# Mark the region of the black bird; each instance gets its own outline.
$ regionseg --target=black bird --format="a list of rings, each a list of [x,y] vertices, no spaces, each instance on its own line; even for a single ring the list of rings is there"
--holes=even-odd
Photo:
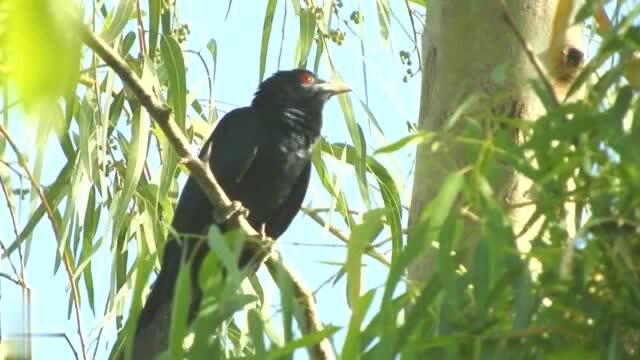
[[[202,148],[201,157],[208,155],[209,165],[216,179],[230,199],[240,202],[248,211],[247,221],[259,232],[264,225],[265,234],[274,239],[279,237],[288,227],[300,208],[308,186],[311,166],[310,158],[311,148],[321,134],[323,106],[330,97],[351,90],[346,84],[326,82],[308,70],[297,69],[278,72],[260,84],[251,106],[235,109],[224,116]],[[181,236],[181,242],[170,235],[167,240],[159,276],[141,313],[137,331],[144,329],[154,318],[158,309],[171,301],[181,260],[193,256],[192,269],[192,279],[196,279],[202,261],[208,250],[205,243],[197,246],[197,242]],[[215,209],[195,180],[189,177],[178,202],[172,225],[176,233],[203,235],[215,222]],[[192,305],[188,315],[191,320],[195,314],[201,294],[195,281],[192,290]],[[253,254],[242,253],[239,266],[247,265]],[[218,224],[222,231],[228,230],[224,224]]]

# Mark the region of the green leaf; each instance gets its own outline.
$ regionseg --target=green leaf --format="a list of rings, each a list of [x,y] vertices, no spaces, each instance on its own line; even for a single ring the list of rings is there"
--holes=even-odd
[[[422,132],[418,132],[420,133],[411,134],[400,139],[395,142],[391,143],[378,149],[374,152],[374,155],[388,153],[392,153],[398,151],[407,146],[412,145],[418,145],[422,143],[431,141],[435,137],[435,133]]]
[[[154,122],[153,132],[155,135],[160,146],[162,158],[160,182],[156,195],[156,202],[161,202],[166,199],[166,195],[175,183],[177,175],[178,156],[173,146],[164,133],[159,129],[158,125]],[[145,59],[143,68],[142,79],[144,83],[151,87],[159,88],[158,77],[153,67],[152,61],[148,59]],[[164,35],[161,39],[165,39]],[[163,42],[161,40],[161,47]]]
[[[77,120],[79,129],[78,136],[78,149],[80,166],[83,166],[85,173],[89,175],[94,182],[98,182],[95,176],[97,166],[95,163],[95,156],[93,156],[95,147],[95,132],[93,119],[97,106],[97,100],[96,95],[93,89],[88,89],[84,97],[80,107],[80,112]]]
[[[56,222],[62,225],[61,230],[60,238],[55,240],[58,240],[58,250],[54,264],[54,274],[57,272],[61,263],[62,256],[67,248],[69,247],[69,238],[71,238],[73,234],[73,230],[76,224],[75,209],[75,203],[73,200],[73,194],[72,192],[69,203],[65,208],[64,215],[60,222]],[[77,176],[74,176],[73,182],[75,183]]]
[[[360,339],[361,333],[360,329],[365,316],[373,300],[375,294],[375,290],[370,290],[356,301],[349,324],[347,335],[342,349],[341,356],[342,359],[360,359]]]
[[[354,145],[357,162],[353,162],[356,173],[356,177],[358,181],[358,186],[363,200],[368,209],[370,206],[370,202],[365,168],[367,163],[366,156],[366,144],[364,136],[360,127],[356,122],[352,103],[350,97],[346,95],[338,95],[339,101],[352,141]],[[344,81],[338,72],[333,71],[333,80],[340,82]]]
[[[132,199],[143,171],[148,147],[150,124],[150,120],[146,112],[142,113],[139,107],[133,114],[131,122],[133,127],[132,132],[132,140],[126,152],[127,159],[126,164],[126,171],[121,190],[115,194],[110,210],[113,221],[113,233],[117,235],[124,224],[124,214],[130,210],[130,203]]]
[[[276,359],[281,358],[292,353],[297,349],[305,347],[310,347],[318,343],[324,339],[329,337],[338,331],[341,328],[334,326],[328,326],[320,331],[309,334],[301,338],[288,342],[282,347],[277,348],[269,352],[267,355],[269,359]]]
[[[266,10],[265,15],[263,27],[262,39],[261,44],[260,62],[259,69],[259,82],[263,82],[266,65],[266,59],[268,50],[269,42],[273,21],[275,11],[277,3],[277,0],[269,0]]]
[[[409,311],[404,324],[394,334],[396,339],[391,339],[396,344],[388,344],[383,340],[380,345],[383,347],[402,349],[404,344],[410,341],[411,335],[415,333],[418,328],[424,324],[433,321],[430,313],[432,305],[442,291],[442,283],[438,277],[434,277],[420,292],[418,297]],[[389,310],[393,310],[391,307]],[[393,311],[391,314],[395,314]]]
[[[402,219],[402,207],[398,190],[395,181],[386,168],[372,157],[366,156],[367,170],[374,176],[378,183],[385,207],[388,209],[387,219],[391,228],[392,238],[392,257],[395,258],[399,253],[402,247],[402,239],[403,235],[401,219]],[[356,151],[352,146],[344,144],[329,144],[323,139],[320,144],[324,152],[333,155],[346,152],[346,162],[355,167],[359,163],[359,159],[356,155]]]
[[[280,294],[282,313],[282,332],[284,336],[284,343],[288,343],[292,341],[293,337],[293,326],[292,326],[294,314],[296,311],[296,305],[294,300],[296,297],[293,290],[292,281],[287,272],[283,271],[281,263],[277,259],[273,263],[276,265],[268,267],[268,270],[278,286]]]
[[[631,87],[627,85],[620,88],[617,95],[614,105],[607,111],[607,115],[609,115],[609,120],[613,120],[613,123],[621,124],[625,116],[628,112],[630,108],[631,103],[633,99],[633,92]]]
[[[76,156],[74,155],[65,165],[61,170],[54,182],[44,190],[45,197],[48,201],[49,205],[52,209],[56,208],[67,194],[69,184],[76,165],[75,162]],[[6,248],[8,249],[0,255],[0,260],[5,259],[21,246],[23,241],[27,239],[32,233],[35,227],[46,213],[44,205],[41,203],[31,215],[29,220],[20,233],[17,239]]]
[[[197,338],[202,337],[208,340],[211,334],[224,323],[227,323],[234,314],[240,311],[245,307],[255,302],[257,299],[254,295],[246,294],[230,294],[223,297],[223,301],[216,299],[215,302],[210,301],[209,296],[216,296],[212,294],[205,294],[205,296],[199,316],[196,317],[194,326],[193,326],[196,339],[194,346],[202,342]],[[196,350],[192,348],[189,351]]]
[[[238,261],[244,240],[244,235],[241,230],[234,230],[222,234],[217,226],[210,226],[207,236],[207,243],[214,254],[224,266],[227,273],[227,284],[228,286],[236,283],[239,284],[242,278],[238,267]]]
[[[387,41],[389,36],[389,32],[388,28],[390,23],[390,9],[389,5],[388,0],[376,0],[376,4],[381,35],[384,40]]]
[[[384,133],[377,119],[366,103],[361,100],[359,100],[360,103],[367,115],[370,122],[371,123],[373,123],[376,128],[380,133],[384,135]]]
[[[299,16],[300,20],[300,34],[297,45],[295,62],[298,68],[306,68],[308,58],[314,39],[316,28],[315,16],[310,9],[302,9]]]
[[[84,262],[89,262],[92,254],[93,243],[92,243],[96,233],[100,217],[100,207],[96,207],[95,192],[95,188],[91,187],[89,193],[82,230],[82,250],[78,262],[78,271],[83,271],[83,277],[90,306],[95,315],[94,292],[92,270],[90,266],[87,266],[84,270],[80,269],[80,265]]]
[[[215,82],[217,66],[217,43],[215,39],[210,39],[207,43],[206,47],[211,55],[213,63],[213,81]]]
[[[382,332],[382,328],[391,326],[396,327],[396,324],[389,324],[384,321],[384,317],[382,312],[377,312],[372,319],[362,331],[360,337],[360,350],[362,354],[366,354],[364,357],[367,358],[366,350],[371,347],[372,342],[376,340]],[[413,294],[409,292],[406,292],[392,300],[390,305],[388,308],[392,314],[397,314],[401,313],[413,298]],[[410,321],[415,319],[407,316],[406,319],[405,324]],[[381,341],[377,343],[379,344],[386,340],[381,339]]]
[[[514,311],[514,316],[512,324],[512,330],[522,330],[528,328],[530,316],[534,305],[534,300],[531,293],[532,282],[530,271],[522,271],[520,275],[514,283],[513,290],[515,298]]]
[[[164,10],[166,11],[161,11],[161,15],[160,19],[161,19],[162,34],[166,36],[170,36],[172,32],[172,18],[175,14],[173,13],[171,8],[167,9]]]
[[[73,92],[77,83],[81,54],[81,39],[78,32],[69,31],[68,25],[76,20],[72,18],[79,14],[78,7],[71,1],[57,1],[55,7],[47,0],[21,0],[11,2],[10,6],[3,6],[3,40],[3,62],[7,63],[12,70],[10,76],[20,94],[20,100],[30,112],[36,104],[53,105],[59,97]],[[54,123],[52,129],[59,131],[64,129],[66,123]]]
[[[139,314],[142,308],[142,293],[147,283],[148,278],[153,269],[154,263],[154,258],[150,257],[138,258],[138,262],[135,267],[135,279],[133,291],[131,298],[132,302],[129,310],[129,314],[125,331],[126,336],[125,349],[127,349],[125,359],[131,359],[133,351],[133,342],[136,332]]]
[[[357,153],[358,159],[365,155],[360,151],[363,147],[362,143],[363,141],[360,134],[355,117],[351,100],[349,96],[344,94],[342,95],[338,95],[339,104],[343,113],[350,136]],[[333,71],[333,81],[344,82],[343,78],[337,72]]]
[[[129,31],[124,37],[122,41],[122,45],[120,48],[120,52],[121,56],[126,56],[134,45],[136,38],[136,33],[132,31]],[[109,91],[105,91],[106,94]]]
[[[322,151],[330,153],[332,156],[336,156],[323,138],[319,141],[321,142],[320,146],[315,146],[312,152],[312,162],[319,176],[322,185],[336,201],[335,207],[343,217],[349,227],[354,223],[352,215],[349,211],[349,208],[344,193],[335,186],[334,182],[329,172],[321,155]]]
[[[255,356],[259,358],[264,358],[266,350],[264,339],[264,330],[263,321],[259,311],[254,308],[248,310],[248,322],[249,334],[252,340],[255,353]]]
[[[291,0],[291,3],[294,10],[295,15],[298,16],[299,16],[301,11],[300,2],[299,0]]]
[[[363,214],[363,222],[354,226],[350,235],[347,250],[347,259],[345,263],[345,267],[347,275],[347,301],[354,312],[358,311],[352,307],[358,304],[353,302],[360,298],[360,289],[362,261],[362,256],[365,250],[380,233],[383,228],[383,219],[387,212],[386,209],[374,209]]]
[[[598,354],[597,352],[591,351],[586,348],[585,344],[567,344],[567,347],[562,347],[555,351],[548,351],[545,355],[545,360],[571,360],[576,359],[591,360],[602,359],[602,354]]]
[[[250,274],[247,278],[249,281],[259,300],[260,304],[264,304],[265,299],[264,298],[264,291],[256,274]]]
[[[119,0],[117,7],[110,18],[107,18],[107,23],[100,36],[108,43],[113,42],[122,32],[129,20],[133,19],[133,13],[135,9],[136,0]]]
[[[162,8],[162,0],[149,0],[148,4],[149,10],[149,22],[148,29],[149,33],[148,50],[148,55],[151,57],[155,56],[155,52],[158,40],[159,32],[161,10]]]
[[[356,173],[357,177],[357,181],[361,196],[366,208],[368,209],[371,208],[371,201],[369,192],[369,188],[367,180],[367,167],[366,144],[366,140],[363,132],[359,124],[357,124],[357,127],[361,141],[361,148],[356,150],[359,155],[359,160],[355,166]]]
[[[323,52],[324,52],[324,43],[322,42],[317,42],[316,44],[316,48],[315,55],[313,71],[318,74],[318,71]]]
[[[415,225],[408,237],[414,241],[408,241],[406,246],[392,264],[385,287],[382,303],[385,304],[389,301],[406,268],[412,261],[425,252],[426,248],[431,246],[433,239],[439,239],[442,227],[450,212],[457,196],[462,189],[463,181],[463,173],[459,171],[449,175],[445,180],[438,194],[434,199],[424,210],[419,223]]]
[[[168,101],[172,107],[176,122],[183,132],[185,127],[187,97],[186,80],[185,76],[186,72],[182,51],[179,44],[173,37],[167,36],[162,36],[160,44],[161,54],[163,62],[167,69],[169,78]]]

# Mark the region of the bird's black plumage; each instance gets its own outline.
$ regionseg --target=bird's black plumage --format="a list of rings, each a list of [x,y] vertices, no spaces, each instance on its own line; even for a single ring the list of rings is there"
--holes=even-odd
[[[247,220],[257,230],[264,228],[266,235],[275,239],[285,231],[300,208],[308,186],[311,166],[310,159],[311,148],[320,135],[322,124],[322,110],[325,102],[333,95],[350,90],[345,85],[325,82],[306,70],[280,71],[260,84],[251,106],[233,110],[224,116],[202,148],[201,157],[208,155],[209,164],[216,179],[230,199],[238,201],[248,210]],[[138,326],[138,331],[148,325],[161,305],[171,301],[180,264],[183,258],[193,256],[192,269],[192,279],[196,279],[202,261],[208,250],[206,244],[199,244],[195,253],[196,241],[183,238],[181,242],[169,235],[165,248],[161,271],[141,314]],[[203,235],[214,222],[214,208],[196,181],[190,176],[180,197],[174,216],[172,226],[176,233]],[[192,297],[193,301],[190,317],[194,315],[201,295],[194,281]],[[252,254],[242,254],[239,266],[246,265]],[[223,224],[218,224],[223,232],[228,228]]]

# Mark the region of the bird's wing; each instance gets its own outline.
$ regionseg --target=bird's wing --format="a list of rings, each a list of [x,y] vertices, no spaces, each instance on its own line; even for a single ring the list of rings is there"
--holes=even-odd
[[[260,135],[261,123],[253,110],[247,107],[233,110],[224,116],[207,142],[211,148],[202,150],[210,151],[209,162],[216,179],[227,192],[231,192],[250,168],[263,139]]]
[[[256,129],[256,118],[252,110],[248,108],[240,108],[232,111],[224,116],[202,148],[200,158],[209,158],[210,165],[217,181],[226,190],[228,196],[230,191],[235,189],[234,185],[237,178],[242,176],[251,163],[259,144]],[[199,234],[206,230],[213,220],[213,206],[195,179],[190,175],[183,189],[174,213],[172,226],[178,233]]]
[[[286,230],[300,209],[308,187],[311,169],[311,163],[309,162],[303,169],[298,178],[287,199],[282,204],[279,209],[273,212],[273,215],[266,224],[267,231],[272,237],[277,238]]]

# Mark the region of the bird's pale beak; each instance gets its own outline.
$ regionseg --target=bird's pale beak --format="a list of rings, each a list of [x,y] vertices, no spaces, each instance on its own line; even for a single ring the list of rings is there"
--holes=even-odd
[[[326,82],[322,83],[319,83],[314,86],[320,91],[333,95],[335,95],[351,91],[351,89],[348,85],[344,83],[334,82]]]

